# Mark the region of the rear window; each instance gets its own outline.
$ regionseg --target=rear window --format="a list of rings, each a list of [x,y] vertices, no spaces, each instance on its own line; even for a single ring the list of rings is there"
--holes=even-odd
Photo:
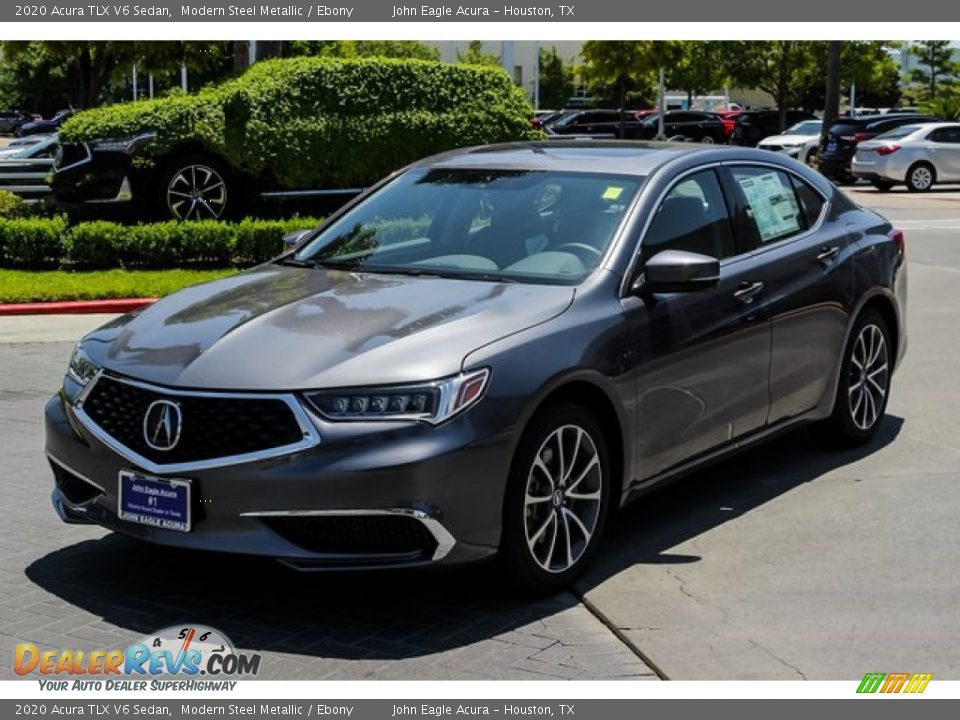
[[[903,138],[914,133],[921,129],[921,126],[917,125],[905,125],[885,132],[877,137],[878,140],[895,139]]]
[[[864,124],[845,121],[841,121],[831,126],[830,133],[837,135],[852,135],[863,130]]]

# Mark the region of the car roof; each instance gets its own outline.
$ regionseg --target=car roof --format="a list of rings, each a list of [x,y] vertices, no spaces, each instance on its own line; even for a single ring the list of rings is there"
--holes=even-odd
[[[672,160],[698,153],[729,153],[731,159],[767,159],[770,153],[731,146],[703,145],[698,143],[676,142],[598,140],[552,140],[510,143],[454,150],[422,160],[415,166],[440,169],[510,169],[608,173],[645,177]]]

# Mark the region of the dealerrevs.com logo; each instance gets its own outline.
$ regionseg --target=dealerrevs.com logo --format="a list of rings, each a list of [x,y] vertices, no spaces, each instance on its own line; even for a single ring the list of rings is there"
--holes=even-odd
[[[189,680],[149,680],[149,689],[203,690],[232,689],[236,682],[227,678],[252,678],[258,673],[261,660],[260,654],[237,652],[225,634],[213,628],[197,625],[171,626],[147,636],[124,649],[74,650],[42,649],[33,643],[19,643],[14,651],[14,670],[19,676],[40,675],[42,689],[148,690],[148,679],[163,676],[183,677]]]

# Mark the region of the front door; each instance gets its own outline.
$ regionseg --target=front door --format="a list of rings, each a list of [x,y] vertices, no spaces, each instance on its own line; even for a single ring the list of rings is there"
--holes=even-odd
[[[642,240],[640,265],[662,250],[677,249],[708,255],[721,260],[720,280],[715,288],[685,293],[665,293],[624,299],[624,307],[631,324],[636,362],[638,435],[636,439],[637,462],[643,478],[653,477],[764,425],[769,409],[768,380],[770,356],[770,328],[765,307],[764,290],[755,262],[737,247],[729,210],[715,169],[705,169],[680,179],[664,198]]]

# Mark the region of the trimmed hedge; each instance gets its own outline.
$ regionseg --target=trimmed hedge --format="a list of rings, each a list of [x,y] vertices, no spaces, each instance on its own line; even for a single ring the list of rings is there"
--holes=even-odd
[[[19,217],[26,214],[26,205],[20,197],[6,190],[0,190],[0,218],[4,218]]]
[[[380,59],[344,60],[312,57],[258,62],[238,78],[193,94],[116,105],[77,114],[60,129],[63,142],[157,133],[141,150],[148,157],[159,157],[184,142],[196,144],[229,159],[245,172],[274,178],[284,187],[364,187],[419,158],[456,147],[541,137],[527,121],[532,112],[522,89],[515,87],[504,69],[414,60]]]
[[[38,266],[58,264],[94,268],[140,267],[167,268],[199,265],[213,267],[243,266],[265,261],[283,252],[282,236],[292,231],[317,226],[321,221],[316,218],[292,218],[284,220],[260,220],[248,219],[235,223],[213,221],[169,222],[128,226],[105,221],[87,222],[70,227],[63,216],[51,218],[0,218],[0,262],[6,266]]]

